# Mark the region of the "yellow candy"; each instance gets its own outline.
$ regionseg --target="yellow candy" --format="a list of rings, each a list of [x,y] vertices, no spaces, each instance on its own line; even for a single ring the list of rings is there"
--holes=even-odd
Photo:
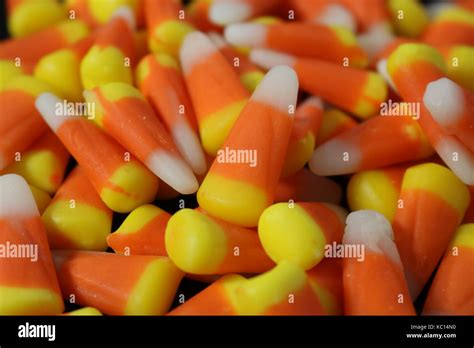
[[[452,246],[465,247],[474,249],[474,223],[470,223],[468,224],[464,224],[458,227],[457,231],[451,243]]]
[[[96,309],[92,307],[83,307],[85,308],[78,309],[64,314],[64,315],[73,316],[102,316],[102,313]]]
[[[388,3],[388,7],[392,17],[392,22],[397,33],[401,35],[415,38],[420,35],[429,23],[429,19],[423,6],[418,0],[390,0]]]
[[[264,73],[259,71],[254,71],[256,72],[250,72],[240,75],[240,79],[242,83],[247,90],[252,93],[259,84],[263,78],[265,74]]]
[[[470,46],[453,46],[449,48],[449,52],[444,56],[447,68],[447,73],[449,78],[466,88],[474,92],[474,64],[472,63],[474,60],[474,47]]]
[[[185,37],[190,33],[195,30],[191,25],[187,24],[182,21],[178,21],[170,20],[162,23],[153,31],[152,35],[149,39],[149,48],[151,52],[160,53],[167,53],[172,55],[176,57],[178,56],[180,47]]]
[[[18,75],[20,75],[24,73],[21,67],[22,66],[17,66],[13,60],[0,60],[0,92],[3,90],[7,83],[9,81],[14,77]]]

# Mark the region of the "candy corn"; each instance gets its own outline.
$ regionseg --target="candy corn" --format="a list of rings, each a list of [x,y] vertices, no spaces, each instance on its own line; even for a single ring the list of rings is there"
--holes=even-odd
[[[335,108],[331,108],[324,111],[320,128],[316,137],[316,146],[317,146],[338,135],[356,126],[357,122],[352,118],[348,115],[342,111]]]
[[[209,18],[214,24],[225,25],[246,20],[260,15],[267,11],[274,9],[280,4],[281,0],[213,0],[213,1],[209,9]]]
[[[25,180],[17,175],[10,174],[0,176],[0,243],[2,256],[0,260],[0,315],[50,315],[62,313],[64,308],[58,283],[47,240],[45,231],[32,195]]]
[[[427,43],[434,46],[439,45],[474,45],[474,14],[464,9],[457,7],[451,7],[443,10],[439,13],[431,24],[427,28],[423,34],[423,40]]]
[[[276,187],[282,168],[286,150],[289,140],[293,121],[289,110],[295,107],[298,87],[298,80],[294,71],[287,67],[276,67],[267,74],[255,91],[233,127],[221,150],[200,187],[197,196],[199,205],[211,215],[236,224],[247,227],[256,226],[260,215],[264,209],[273,203]],[[239,150],[245,150],[244,156],[237,156]],[[261,132],[267,135],[260,138]]]

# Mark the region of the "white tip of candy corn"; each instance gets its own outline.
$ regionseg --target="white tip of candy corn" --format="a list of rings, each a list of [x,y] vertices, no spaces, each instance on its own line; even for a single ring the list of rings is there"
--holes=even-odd
[[[273,68],[267,73],[254,92],[251,97],[251,100],[260,102],[265,104],[270,105],[279,110],[288,114],[292,105],[294,110],[296,104],[299,84],[296,72],[291,68],[287,66],[278,66]]]
[[[343,244],[360,245],[365,245],[365,248],[372,252],[382,254],[387,256],[394,262],[402,267],[401,260],[395,244],[393,240],[393,232],[390,222],[380,213],[370,210],[362,210],[350,213],[347,217],[346,222],[345,232],[343,236]]]
[[[198,182],[190,168],[182,159],[166,152],[158,150],[151,154],[146,162],[147,167],[156,175],[175,190],[182,194],[191,194],[196,192],[198,188]]]
[[[463,91],[461,87],[449,79],[447,78],[441,78],[428,84],[424,94],[423,100],[426,107],[430,112],[434,120],[439,124],[444,127],[448,126],[457,122],[462,115],[464,110],[464,100]]]
[[[212,54],[218,51],[218,49],[209,38],[204,34],[198,31],[196,31],[187,35],[184,40],[181,47],[180,52],[180,59],[183,70],[186,75],[191,71],[193,67],[203,61]]]
[[[252,13],[251,8],[247,4],[233,0],[218,0],[214,1],[209,10],[209,19],[214,23],[220,25],[225,25],[233,23],[242,21],[250,17]]]
[[[51,93],[41,93],[36,99],[35,104],[36,108],[42,116],[44,120],[55,133],[59,128],[67,119],[67,115],[57,112],[63,109],[57,107],[63,104],[63,100],[60,99],[55,95]]]
[[[233,45],[238,46],[263,47],[268,29],[266,25],[255,23],[240,23],[238,24],[234,24],[229,26],[225,28],[224,35],[226,40]]]
[[[437,153],[460,180],[467,185],[471,186],[474,185],[474,155],[456,138],[452,136],[447,136],[437,142],[435,148]]]
[[[337,4],[329,4],[321,14],[316,18],[315,17],[315,22],[323,24],[330,26],[336,26],[345,28],[353,32],[355,32],[357,25],[355,20],[351,12],[345,7],[341,5]]]
[[[135,14],[131,8],[127,6],[121,6],[113,13],[111,18],[121,18],[125,20],[129,27],[133,30],[135,30],[136,26]]]
[[[7,174],[0,177],[0,217],[12,217],[17,216],[28,217],[39,216],[39,214],[33,195],[30,190],[28,185],[24,178],[15,174]]]
[[[296,60],[296,58],[290,55],[276,52],[271,50],[261,49],[253,49],[250,54],[250,60],[256,64],[266,69],[269,69],[275,66],[280,65],[284,65],[293,66]]]
[[[321,109],[325,108],[324,107],[322,99],[319,97],[313,96],[311,96],[305,100],[300,106],[300,107],[306,105],[307,105]]]
[[[339,175],[353,173],[359,169],[362,156],[359,150],[352,145],[338,139],[332,139],[317,147],[312,156],[309,162],[309,166],[312,172],[318,175],[324,176]]]
[[[180,152],[184,159],[191,167],[194,173],[198,175],[206,173],[207,168],[207,164],[205,156],[199,139],[196,133],[186,124],[178,125],[172,129],[172,133],[173,139]]]
[[[360,45],[370,58],[374,57],[378,53],[392,41],[393,41],[394,37],[387,26],[384,24],[378,24],[380,25],[375,25],[363,34],[359,35],[358,40]]]

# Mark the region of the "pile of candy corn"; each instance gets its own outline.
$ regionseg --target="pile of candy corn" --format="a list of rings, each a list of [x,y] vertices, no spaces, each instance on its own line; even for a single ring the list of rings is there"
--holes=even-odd
[[[0,315],[386,315],[474,315],[474,60],[474,0],[461,0],[425,5],[416,0],[196,0],[184,3],[178,0],[7,0],[9,38],[0,42]],[[180,290],[183,277],[204,283],[202,291],[187,299]],[[182,202],[194,193],[199,207],[191,210]],[[162,208],[170,198],[177,204],[173,212]],[[422,293],[425,298],[415,311],[414,303]],[[119,227],[114,221],[127,213]]]

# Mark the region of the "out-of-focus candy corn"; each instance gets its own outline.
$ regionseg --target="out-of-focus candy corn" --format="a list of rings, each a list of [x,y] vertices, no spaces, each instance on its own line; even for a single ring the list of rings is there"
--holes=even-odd
[[[150,52],[167,53],[177,57],[179,52],[180,47],[186,35],[195,30],[185,19],[185,12],[179,0],[144,0],[145,12],[148,30]]]
[[[417,121],[413,120],[410,114],[405,116],[377,116],[333,138],[316,148],[309,163],[310,169],[318,175],[338,175],[352,173],[364,170],[376,168],[412,160],[429,157],[433,152],[430,145]]]
[[[191,23],[199,30],[203,32],[216,31],[220,31],[221,27],[211,22],[208,16],[209,10],[213,0],[191,0],[186,8],[186,15]]]
[[[474,223],[459,226],[457,231],[439,266],[425,302],[423,310],[423,315],[474,315],[474,279],[471,275],[474,262]]]
[[[292,23],[278,23],[267,25],[256,23],[251,23],[235,24],[226,28],[225,33],[226,40],[235,45],[245,46],[249,46],[253,48],[265,48],[283,52],[300,57],[320,59],[342,65],[361,68],[367,66],[368,62],[367,56],[359,46],[356,38],[352,32],[346,29],[337,27],[331,27],[314,23],[307,23],[296,22]]]
[[[265,253],[255,231],[243,228],[224,221],[213,218],[206,214],[192,209],[182,209],[172,216],[167,226],[165,235],[166,249],[170,258],[180,269],[188,273],[199,274],[251,273],[261,273],[269,270],[275,265]]]
[[[128,212],[141,205],[152,201],[156,195],[158,184],[158,179],[126,150],[113,139],[103,132],[96,126],[82,116],[73,117],[67,113],[56,113],[57,106],[63,102],[51,93],[43,93],[36,99],[36,106],[44,119],[84,170],[88,178],[103,201],[110,209],[120,212]]]
[[[80,68],[82,83],[85,89],[91,89],[100,85],[112,82],[122,82],[131,84],[133,81],[133,76],[131,67],[135,63],[135,43],[133,35],[132,25],[130,22],[131,11],[127,9],[121,9],[122,11],[97,33],[94,44],[89,50],[82,60]]]
[[[48,130],[36,140],[30,148],[23,153],[20,161],[14,162],[2,172],[17,174],[23,177],[29,184],[49,193],[54,193],[61,185],[69,158],[69,154],[57,137],[53,132]]]
[[[66,10],[62,4],[55,0],[7,0],[8,20],[8,30],[11,36],[15,38],[20,37],[24,37],[39,31],[60,21],[66,19]]]
[[[328,178],[324,177],[318,176],[306,168],[302,168],[300,171],[286,178],[281,178],[276,189],[275,202],[288,202],[291,200],[294,202],[298,201],[302,202],[309,201],[325,202],[330,203],[337,204],[341,201],[342,192],[341,187],[335,182]]]
[[[446,130],[448,134],[455,136],[474,153],[474,92],[467,91],[448,78],[442,78],[428,84],[423,99],[425,106],[429,111],[434,120]]]
[[[107,244],[117,253],[128,255],[146,255],[167,256],[165,244],[165,233],[166,227],[171,215],[159,208],[153,205],[148,204],[139,207],[131,212],[116,231],[107,237]]]
[[[92,307],[85,307],[66,313],[62,314],[64,315],[71,316],[102,316],[102,313],[96,309]]]
[[[261,215],[258,226],[258,233],[264,249],[274,262],[279,263],[284,260],[288,260],[306,270],[310,269],[319,263],[324,257],[326,245],[335,242],[339,244],[342,238],[345,215],[344,210],[336,206],[319,203],[311,203],[278,203],[266,209]]]
[[[427,27],[422,37],[425,42],[431,45],[474,45],[474,14],[464,9],[457,7],[450,7],[440,12],[432,22]]]
[[[313,289],[317,294],[326,314],[329,315],[343,315],[343,298],[342,275],[342,263],[340,259],[332,258],[334,259],[324,259],[315,267],[308,271],[307,270],[308,279]]]
[[[207,169],[207,165],[204,152],[201,146],[199,137],[196,131],[197,127],[193,107],[189,97],[183,77],[179,68],[178,62],[171,56],[163,53],[163,54],[148,55],[138,64],[136,72],[136,79],[141,91],[150,102],[161,117],[182,156],[191,167],[196,174],[203,174]]]
[[[2,120],[0,123],[0,170],[5,168],[16,160],[17,161],[21,160],[21,155],[41,134],[47,130],[47,126],[43,121],[41,117],[35,109],[35,99],[40,93],[52,91],[50,86],[30,76],[24,75],[20,75],[13,78],[4,88],[0,93],[0,108],[2,115]]]
[[[4,89],[9,81],[16,76],[23,74],[24,72],[21,66],[16,64],[15,65],[15,61],[6,59],[0,59],[0,92]]]
[[[397,209],[397,203],[401,187],[403,176],[407,168],[406,165],[397,166],[371,170],[367,171],[363,171],[352,176],[347,187],[347,201],[352,211],[365,210],[373,210],[385,216],[391,222]]]
[[[55,251],[54,255],[60,286],[65,299],[84,306],[91,306],[108,315],[161,315],[167,312],[175,295],[178,286],[184,274],[167,257],[143,256],[132,255],[128,256],[108,253],[88,251]]]
[[[209,17],[212,22],[219,25],[224,25],[244,21],[253,17],[257,17],[274,9],[281,3],[281,0],[213,0],[209,10]]]
[[[387,95],[387,87],[385,82],[379,74],[371,72],[342,66],[342,65],[315,59],[301,58],[262,49],[256,49],[251,52],[251,60],[257,64],[267,68],[282,64],[288,65],[296,70],[302,89],[314,95],[318,95],[322,98],[346,111],[350,112],[361,118],[367,118],[376,114],[379,110],[380,103],[386,99]],[[341,89],[341,86],[350,86],[350,89]]]
[[[144,22],[142,5],[140,0],[66,0],[66,6],[70,15],[74,14],[74,16],[86,22],[90,27],[95,28],[103,25],[110,21],[119,8],[125,8],[132,11],[134,20],[135,19],[138,25]]]
[[[325,314],[325,310],[305,271],[288,261],[284,261],[271,270],[249,279],[233,274],[222,277],[207,288],[169,313],[169,315],[320,315]]]
[[[228,61],[235,68],[239,75],[242,83],[247,89],[249,92],[253,92],[258,85],[264,77],[264,73],[260,69],[250,62],[249,58],[244,55],[240,53],[231,46],[225,41],[221,35],[215,32],[207,34],[214,44],[220,51]]]
[[[447,69],[447,73],[448,77],[457,83],[473,92],[474,92],[474,65],[471,63],[474,59],[474,47],[461,45],[449,45],[447,46],[438,46],[437,48],[443,55]]]
[[[396,242],[404,267],[407,280],[412,298],[416,298],[432,273],[463,217],[469,202],[469,193],[465,185],[447,168],[433,163],[428,163],[412,167],[407,170],[403,178],[401,190],[399,198],[402,204],[398,208],[392,222]]]
[[[40,215],[41,214],[42,214],[51,201],[51,196],[46,192],[35,187],[31,185],[29,185],[30,190],[32,193],[37,207]]]
[[[387,64],[387,69],[389,74],[399,93],[407,103],[421,103],[419,122],[424,132],[432,145],[438,154],[443,160],[463,182],[469,185],[474,185],[474,154],[456,137],[452,136],[441,126],[435,121],[430,113],[427,109],[424,101],[424,97],[428,84],[444,77],[446,69],[443,58],[439,52],[433,48],[429,46],[421,44],[403,44],[396,49],[389,58]],[[443,97],[447,100],[451,99],[448,97]],[[445,102],[448,107],[449,103]]]
[[[60,291],[45,232],[32,194],[25,180],[17,175],[10,174],[0,176],[0,243],[4,248],[5,253],[0,260],[0,315],[51,315],[63,313],[64,308]]]
[[[390,14],[386,4],[386,0],[340,0],[341,3],[348,8],[355,17],[358,23],[358,26],[362,32],[366,32],[372,30],[378,30],[380,26],[384,25],[388,23],[390,18]]]
[[[171,138],[144,97],[136,88],[124,83],[114,82],[84,92],[86,101],[95,105],[96,111],[94,121],[111,135],[123,146],[139,159],[156,175],[180,193],[189,194],[196,192],[198,183],[190,167],[181,157]]]
[[[196,113],[202,145],[208,154],[215,156],[227,137],[235,121],[246,104],[249,94],[242,84],[237,73],[213,44],[208,37],[198,31],[188,35],[183,43],[180,54],[180,58],[186,82],[193,104]]]
[[[282,177],[286,177],[293,174],[302,169],[311,157],[316,143],[316,137],[322,121],[323,111],[322,101],[318,98],[314,97],[310,97],[296,109],[293,126],[282,172]]]
[[[391,23],[392,23],[396,33],[408,37],[418,37],[424,30],[428,24],[429,19],[424,7],[418,0],[389,0],[387,5],[391,15]]]
[[[281,66],[273,69],[266,75],[251,97],[249,102],[240,115],[199,189],[197,197],[200,206],[211,215],[242,226],[251,227],[256,226],[260,215],[264,209],[273,203],[277,184],[282,168],[291,133],[293,120],[289,111],[295,108],[298,88],[298,79],[294,71],[288,67]]]
[[[342,27],[352,31],[353,32],[356,30],[357,24],[353,15],[346,6],[336,0],[290,0],[289,8],[295,11],[296,17],[305,21],[319,23],[331,26]]]
[[[66,48],[58,50],[46,55],[35,65],[34,76],[40,80],[45,82],[52,86],[61,96],[71,102],[79,102],[83,100],[82,92],[83,88],[80,73],[80,66],[82,57],[87,53],[94,40],[94,36],[91,35]]]
[[[344,257],[343,262],[344,310],[346,315],[416,315],[412,303],[403,271],[403,266],[396,246],[393,240],[393,232],[389,222],[379,213],[367,209],[349,214],[343,240],[344,249],[362,249],[361,257]]]
[[[43,30],[22,38],[5,40],[0,43],[0,59],[9,59],[14,60],[19,57],[22,66],[26,71],[31,72],[34,66],[39,60],[44,55],[65,47],[87,36],[90,33],[85,23],[78,20],[66,20],[54,26],[48,27]]]
[[[100,196],[95,192],[94,188],[87,178],[84,172],[80,167],[76,167],[60,188],[43,214],[42,219],[45,225],[50,245],[52,249],[73,249],[103,251],[107,249],[106,236],[111,233],[112,217],[112,212],[101,200]]]
[[[330,108],[325,110],[322,117],[322,122],[318,133],[316,137],[316,146],[318,146],[330,139],[356,126],[357,122],[351,117],[344,112],[335,108]]]

